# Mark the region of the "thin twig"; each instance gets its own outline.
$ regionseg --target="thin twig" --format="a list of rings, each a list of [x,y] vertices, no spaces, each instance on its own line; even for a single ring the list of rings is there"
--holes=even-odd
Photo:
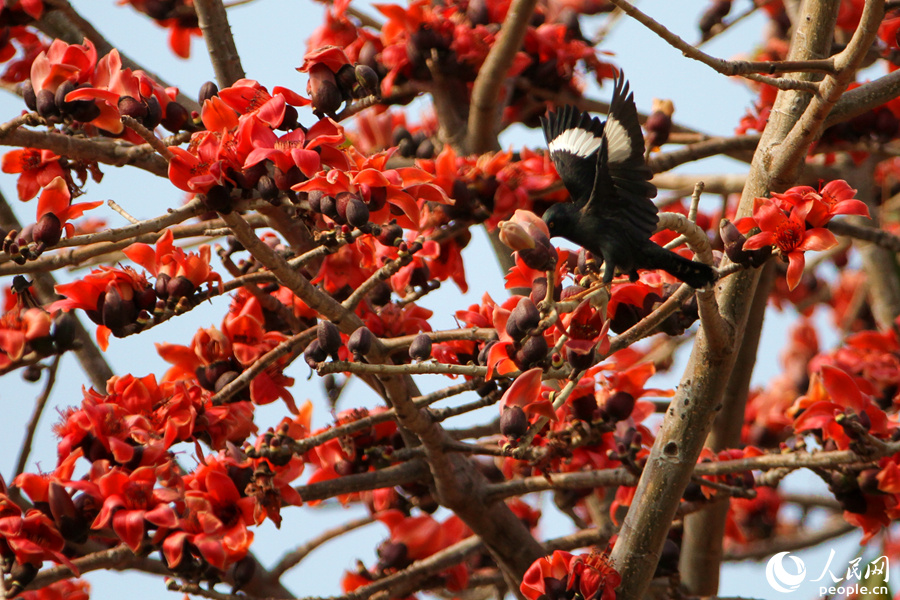
[[[13,479],[24,472],[30,453],[35,433],[41,416],[46,405],[56,380],[56,376],[61,357],[61,355],[56,355],[47,369],[47,380],[41,394],[37,399],[35,403],[35,407],[31,417],[26,427],[26,434],[21,446],[14,473]]]

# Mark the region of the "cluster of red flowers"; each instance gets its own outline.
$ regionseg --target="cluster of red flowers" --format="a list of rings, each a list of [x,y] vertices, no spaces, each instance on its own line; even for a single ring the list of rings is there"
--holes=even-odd
[[[412,97],[407,85],[431,81],[435,78],[459,82],[460,103],[466,103],[474,80],[498,36],[499,27],[506,16],[510,2],[456,1],[435,5],[425,0],[415,0],[406,7],[393,4],[375,5],[387,20],[377,33],[354,23],[347,15],[348,1],[333,3],[324,24],[310,37],[309,47],[318,49],[333,46],[343,50],[350,63],[359,63],[374,70],[381,81],[381,93],[386,97]],[[599,58],[596,51],[582,36],[571,9],[550,3],[538,7],[525,35],[522,49],[517,55],[507,75],[518,77],[518,82],[506,104],[504,125],[518,121],[534,125],[544,111],[543,104],[532,92],[537,89],[550,93],[581,93],[575,67],[580,64],[595,73],[598,81],[615,75],[613,67]],[[332,75],[337,75],[336,64],[327,67]],[[315,66],[309,63],[306,67],[312,77]]]
[[[811,250],[825,250],[837,245],[837,239],[825,227],[834,216],[847,214],[869,216],[868,208],[862,201],[854,199],[856,192],[844,180],[836,180],[828,183],[818,191],[808,186],[795,186],[783,193],[773,193],[770,198],[756,198],[753,217],[742,219],[735,224],[741,232],[745,233],[758,226],[762,231],[746,240],[742,245],[743,250],[754,250],[773,245],[782,258],[788,261],[787,283],[790,290],[796,288],[800,281],[805,263],[805,252]]]

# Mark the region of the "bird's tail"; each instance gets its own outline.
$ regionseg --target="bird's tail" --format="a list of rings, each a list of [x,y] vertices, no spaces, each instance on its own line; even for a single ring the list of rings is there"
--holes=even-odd
[[[652,250],[654,267],[665,271],[694,288],[702,288],[712,283],[716,278],[715,272],[710,266],[703,263],[687,259],[676,253],[657,245],[653,244],[657,250]]]

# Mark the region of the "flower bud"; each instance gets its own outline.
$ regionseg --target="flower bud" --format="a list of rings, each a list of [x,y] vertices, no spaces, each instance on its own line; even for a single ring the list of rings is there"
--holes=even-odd
[[[352,226],[357,228],[362,227],[369,222],[370,212],[366,204],[354,196],[347,204],[345,210],[347,223]]]
[[[224,214],[229,214],[233,209],[230,190],[226,186],[220,185],[216,185],[204,194],[200,196],[205,206],[211,210]]]
[[[48,119],[59,115],[59,110],[56,104],[54,93],[49,90],[44,89],[37,92],[36,99],[36,108],[39,115],[44,118]]]
[[[380,281],[373,286],[367,297],[373,306],[384,306],[390,303],[392,295],[392,289],[386,282]]]
[[[160,123],[164,128],[173,133],[177,133],[184,128],[188,121],[190,116],[186,108],[175,101],[171,101],[166,104],[165,112]]]
[[[356,80],[366,95],[373,96],[378,96],[380,91],[379,80],[378,76],[374,69],[364,64],[357,64],[355,67],[355,76]]]
[[[170,279],[166,288],[168,295],[168,297],[177,299],[192,296],[196,288],[192,282],[184,276],[177,276],[177,277]]]
[[[76,334],[76,324],[74,315],[67,312],[60,312],[54,319],[51,329],[51,335],[58,350],[63,351],[69,350],[74,347]]]
[[[506,325],[506,333],[515,340],[520,340],[523,336],[536,327],[540,321],[540,315],[534,303],[527,297],[523,297],[518,303],[509,316]]]
[[[141,122],[148,114],[148,108],[146,104],[140,100],[130,96],[121,96],[118,101],[117,107],[120,115],[131,117]]]
[[[154,289],[158,298],[165,300],[169,298],[168,285],[172,278],[166,273],[159,273],[157,276]]]
[[[369,352],[375,339],[374,335],[367,327],[363,326],[355,330],[351,335],[348,341],[348,349],[353,355],[356,360],[361,360],[361,358]]]
[[[653,99],[652,110],[644,125],[648,135],[647,144],[648,148],[655,148],[661,146],[668,140],[672,127],[672,116],[674,112],[674,105],[671,100],[665,99],[666,100]]]
[[[214,82],[208,81],[200,86],[198,101],[201,106],[203,105],[205,101],[210,99],[215,96],[217,96],[219,91],[217,86]]]
[[[477,358],[477,363],[482,366],[486,366],[488,363],[488,357],[491,350],[492,346],[499,342],[496,340],[491,340],[486,343],[479,352]]]
[[[565,347],[566,359],[569,364],[576,370],[584,370],[592,366],[594,357],[594,346],[592,342],[585,340],[570,340]]]
[[[138,312],[133,300],[129,299],[123,299],[118,287],[114,286],[110,286],[102,297],[103,303],[101,312],[103,325],[114,331],[118,330],[134,322]]]
[[[729,219],[721,219],[719,227],[719,231],[723,244],[724,252],[732,262],[743,265],[750,265],[750,252],[743,250],[743,245],[747,239]]]
[[[31,563],[24,563],[14,562],[11,568],[9,578],[7,585],[7,598],[14,598],[32,582],[38,573],[38,567]]]
[[[227,371],[219,376],[215,381],[213,388],[213,392],[219,392],[226,386],[233,381],[238,378],[240,374],[236,371],[230,370],[232,371]]]
[[[69,103],[65,101],[67,95],[76,89],[75,84],[71,81],[65,81],[57,87],[54,97],[54,101],[61,114],[69,114],[75,103]]]
[[[398,241],[402,240],[403,235],[403,231],[401,227],[395,223],[390,224],[382,227],[380,233],[377,237],[379,242],[386,246],[395,246]]]
[[[246,556],[236,562],[231,569],[232,573],[232,585],[231,594],[233,595],[249,584],[255,575],[257,562],[252,556]]]
[[[323,350],[321,348],[318,340],[314,339],[306,348],[304,352],[304,359],[311,369],[317,369],[318,364],[326,360],[328,354]]]
[[[533,336],[529,336],[521,348],[515,353],[515,362],[523,369],[532,367],[545,359],[549,348],[543,335],[537,335]]]
[[[341,66],[337,73],[334,74],[334,79],[343,98],[362,97],[354,93],[354,89],[359,87],[357,83],[353,66],[348,64]]]
[[[23,98],[28,109],[32,111],[36,111],[36,94],[32,83],[30,79],[26,79],[22,84],[22,90]]]
[[[337,207],[336,199],[333,196],[327,195],[320,198],[320,203],[321,213],[334,221],[338,222],[340,218]]]
[[[522,408],[518,406],[503,407],[500,418],[500,430],[502,435],[513,441],[521,439],[528,430],[529,422]]]
[[[379,557],[376,567],[376,571],[394,570],[398,570],[407,566],[410,562],[407,546],[401,542],[396,542],[386,541],[377,550]]]
[[[62,233],[62,224],[58,216],[51,212],[47,212],[37,222],[34,227],[32,233],[33,238],[36,243],[42,243],[46,246],[54,246],[60,241]]]
[[[432,342],[430,337],[424,333],[419,333],[414,339],[409,348],[409,355],[413,360],[422,361],[429,359],[431,357],[432,349]]]
[[[617,422],[628,418],[631,414],[635,405],[635,398],[627,392],[621,391],[617,391],[607,399],[603,406],[605,412],[611,422]]]
[[[342,344],[339,328],[331,321],[323,320],[317,324],[317,338],[321,350],[326,354],[330,355],[335,360],[337,360],[337,353]]]
[[[308,90],[314,111],[321,114],[334,114],[339,108],[343,100],[343,98],[336,81],[334,75],[326,65],[319,63],[312,66],[309,72],[309,79]]]

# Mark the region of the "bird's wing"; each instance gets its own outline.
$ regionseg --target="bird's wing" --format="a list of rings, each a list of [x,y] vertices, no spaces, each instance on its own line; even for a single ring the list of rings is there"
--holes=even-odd
[[[624,220],[630,224],[644,237],[648,237],[654,233],[657,223],[657,208],[651,200],[657,193],[656,187],[648,181],[653,177],[644,157],[644,141],[633,97],[628,84],[621,72],[615,81],[608,118],[603,127],[603,143],[596,157],[596,181],[592,188],[593,192],[582,210],[605,217]],[[613,189],[608,188],[606,173]]]
[[[552,160],[562,180],[577,205],[583,206],[590,198],[596,174],[597,161],[595,156],[602,143],[604,127],[599,119],[568,105],[541,118],[542,127]]]

